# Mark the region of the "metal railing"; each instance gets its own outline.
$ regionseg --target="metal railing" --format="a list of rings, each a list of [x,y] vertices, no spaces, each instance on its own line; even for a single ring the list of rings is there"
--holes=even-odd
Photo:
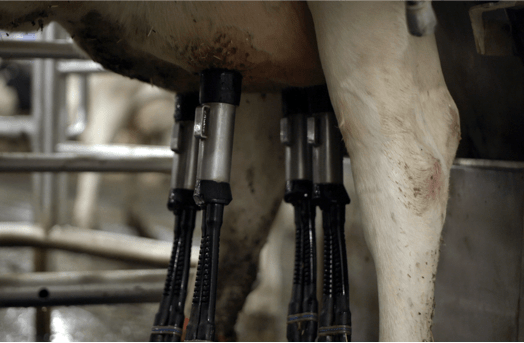
[[[85,145],[66,141],[81,134],[86,125],[88,92],[87,81],[90,73],[106,72],[99,64],[92,61],[69,39],[58,39],[61,35],[59,26],[53,23],[36,35],[36,41],[24,42],[8,40],[0,41],[0,57],[14,59],[33,59],[32,98],[32,113],[28,116],[0,117],[0,137],[12,137],[26,135],[31,143],[32,153],[0,153],[0,172],[33,172],[34,208],[38,224],[26,223],[0,223],[0,246],[31,246],[44,249],[37,253],[43,261],[46,248],[53,248],[86,253],[94,255],[167,267],[171,249],[170,243],[149,239],[69,227],[65,226],[64,205],[67,200],[67,172],[171,172],[173,161],[173,152],[167,147],[111,145]],[[110,271],[108,275],[119,275],[127,281],[99,282],[95,285],[84,286],[85,277],[72,277],[76,273],[42,273],[46,268],[45,264],[34,268],[38,273],[0,275],[0,307],[13,306],[48,306],[66,304],[96,304],[126,302],[159,301],[166,270],[152,272],[154,282],[144,283],[144,272],[137,274],[131,271]],[[80,76],[80,104],[75,122],[68,126],[65,94],[66,88],[65,78],[72,72]],[[57,280],[64,278],[75,281],[56,285]],[[18,280],[18,287],[11,287],[13,280]],[[196,254],[192,259],[192,266],[196,265]],[[38,287],[34,284],[33,280],[38,280]],[[55,59],[70,59],[62,62]]]

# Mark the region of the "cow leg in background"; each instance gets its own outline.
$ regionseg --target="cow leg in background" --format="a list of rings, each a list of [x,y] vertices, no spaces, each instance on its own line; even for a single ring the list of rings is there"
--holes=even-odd
[[[378,282],[381,340],[419,341],[432,339],[431,328],[434,303],[434,284],[438,261],[440,237],[447,204],[449,174],[460,136],[458,112],[445,84],[441,71],[434,36],[417,38],[409,35],[406,24],[405,4],[401,2],[382,3],[370,2],[311,2],[309,6],[313,15],[321,59],[332,101],[351,160],[357,194],[361,205],[365,236],[375,262]]]
[[[123,78],[108,74],[104,75],[92,75],[90,82],[89,117],[89,123],[85,132],[82,136],[82,141],[88,144],[107,144],[111,142],[117,132],[130,114],[134,103],[133,96],[143,85],[142,83],[135,81],[122,82]],[[93,221],[98,216],[94,215],[97,205],[98,191],[102,175],[99,173],[93,173],[81,173],[78,178],[77,193],[73,211],[73,223],[79,227],[90,228],[97,224]]]
[[[282,110],[280,94],[257,94],[243,93],[240,104],[236,112],[236,118],[231,175],[231,184],[233,200],[225,209],[220,245],[220,257],[217,302],[216,307],[216,323],[217,337],[235,340],[234,326],[239,312],[242,308],[256,278],[260,251],[266,241],[268,233],[284,194],[284,151],[279,138],[279,128],[280,114]]]
[[[90,77],[89,119],[87,129],[81,138],[85,144],[107,144],[112,143],[120,130],[127,126],[133,117],[140,130],[133,132],[134,136],[142,137],[158,136],[160,143],[154,141],[153,144],[165,144],[162,136],[168,136],[174,108],[173,99],[173,93],[133,80],[127,79],[115,74],[95,74]],[[76,226],[87,228],[92,228],[97,225],[96,221],[96,210],[99,188],[102,175],[98,173],[80,173],[78,179],[77,193],[73,213],[73,221]],[[141,223],[143,219],[138,209],[136,192],[138,191],[137,187],[129,187],[124,206],[124,214],[127,219],[127,224],[140,230]],[[128,178],[130,183],[136,184],[140,176],[135,174],[121,176]],[[148,236],[147,232],[139,232]]]

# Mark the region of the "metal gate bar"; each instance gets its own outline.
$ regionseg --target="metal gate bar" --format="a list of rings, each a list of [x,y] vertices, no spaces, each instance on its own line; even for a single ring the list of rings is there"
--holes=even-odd
[[[53,226],[46,235],[42,227],[29,223],[21,223],[17,222],[7,223],[0,223],[0,247],[27,246],[46,248],[59,249],[109,258],[140,263],[145,263],[157,266],[167,267],[169,260],[172,246],[170,242],[103,231],[78,228],[70,226]],[[198,249],[194,249],[191,259],[191,266],[196,267]]]
[[[105,156],[95,155],[89,155],[70,153],[61,153],[0,153],[0,172],[157,172],[170,173],[173,162],[173,158],[135,156],[131,155],[113,158]]]
[[[0,276],[0,307],[11,307],[76,305],[118,303],[155,302],[159,301],[166,275],[166,269],[152,269],[150,270],[108,271],[82,272],[53,272],[18,274],[6,274]]]

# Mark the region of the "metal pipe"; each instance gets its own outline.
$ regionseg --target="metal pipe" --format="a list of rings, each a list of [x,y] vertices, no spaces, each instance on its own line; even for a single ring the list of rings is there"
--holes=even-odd
[[[56,144],[65,139],[61,126],[62,120],[62,114],[59,110],[60,91],[64,92],[63,85],[59,81],[58,75],[56,71],[56,61],[52,59],[45,59],[43,62],[43,68],[39,71],[43,77],[42,84],[43,88],[31,90],[41,94],[42,107],[41,120],[39,128],[40,140],[36,143],[40,145],[43,153],[54,153]],[[63,193],[64,177],[49,173],[44,173],[41,178],[39,204],[40,211],[38,219],[45,233],[58,223],[59,217],[60,202],[59,195]],[[46,311],[41,309],[37,309],[35,318],[36,336],[36,341],[47,341],[50,334],[50,311]],[[47,270],[47,251],[44,249],[36,249],[34,256],[34,270],[38,272],[42,272]],[[34,42],[46,44],[58,38],[59,28],[56,23],[51,23],[43,33],[43,40],[47,42]]]
[[[150,264],[164,267],[168,266],[171,249],[171,244],[167,242],[151,239],[100,231],[90,230],[67,226],[55,226],[46,234],[42,227],[27,223],[0,223],[0,246],[28,246],[58,249],[115,259]],[[191,258],[191,266],[196,266],[198,249],[194,249]]]
[[[2,137],[15,138],[25,134],[26,135],[31,136],[35,130],[35,126],[33,118],[30,116],[15,115],[17,116],[0,116],[0,136]]]
[[[524,169],[524,162],[516,161],[487,160],[483,159],[474,159],[462,158],[458,158],[453,161],[453,166],[470,167],[474,168],[491,169],[515,169],[519,170]]]
[[[62,130],[63,126],[62,114],[59,110],[60,98],[60,94],[63,90],[63,82],[61,83],[56,72],[56,61],[51,59],[45,59],[43,66],[43,88],[34,91],[42,92],[43,107],[41,127],[41,143],[43,153],[48,154],[55,152],[55,146],[60,142],[65,140],[65,134]],[[57,223],[58,215],[58,199],[59,187],[56,176],[51,173],[43,173],[41,200],[42,215],[39,219],[45,229],[49,229]],[[44,40],[51,41],[55,39],[58,33],[58,28],[56,23],[51,23],[44,32]]]
[[[121,270],[101,271],[65,272],[25,273],[21,274],[16,273],[0,275],[0,307],[19,306],[46,306],[71,305],[121,303],[154,302],[158,300],[166,273],[165,269],[155,269],[151,270]]]
[[[53,130],[54,138],[52,144],[52,150],[48,152],[55,152],[58,144],[66,141],[67,137],[66,133],[68,126],[68,113],[66,97],[66,79],[65,75],[60,75],[57,71],[57,61],[51,59],[53,67],[49,72],[52,73],[56,83],[55,90],[52,92],[54,96],[53,101],[49,108],[53,108],[54,112],[47,114],[48,118],[53,117],[54,126]],[[63,172],[54,175],[54,181],[56,189],[54,197],[52,201],[55,208],[54,219],[53,225],[65,225],[68,221],[69,213],[66,205],[68,200],[68,182],[69,174]],[[60,34],[66,33],[57,27],[56,38],[60,37]]]
[[[110,72],[104,69],[102,65],[93,61],[89,60],[90,61],[84,60],[73,60],[71,61],[59,61],[57,64],[57,72],[66,74],[68,73],[83,74],[87,74],[104,72]]]
[[[109,144],[110,145],[100,144],[87,144],[71,142],[59,143],[56,148],[56,152],[67,153],[72,153],[84,156],[100,155],[100,157],[104,156],[110,158],[156,158],[160,159],[167,158],[171,159],[173,157],[173,153],[168,146],[143,145]]]
[[[86,155],[70,153],[54,153],[50,154],[40,153],[0,153],[0,172],[157,172],[170,173],[172,165],[172,155],[171,158],[135,156],[131,154],[121,157],[117,157],[98,155]]]
[[[33,307],[56,306],[85,305],[127,303],[159,302],[163,284],[160,282],[155,283],[144,282],[133,284],[85,285],[54,286],[12,287],[0,288],[0,307]]]
[[[0,293],[3,288],[10,287],[58,286],[62,286],[82,284],[115,284],[136,283],[151,282],[149,283],[163,282],[165,277],[166,272],[164,268],[161,269],[125,270],[84,271],[54,272],[18,273],[9,273],[0,275]]]
[[[52,42],[34,41],[24,41],[4,40],[0,42],[0,58],[11,59],[24,59],[43,58],[66,59],[89,59],[89,56],[69,40],[56,40]],[[45,30],[49,30],[48,26]]]

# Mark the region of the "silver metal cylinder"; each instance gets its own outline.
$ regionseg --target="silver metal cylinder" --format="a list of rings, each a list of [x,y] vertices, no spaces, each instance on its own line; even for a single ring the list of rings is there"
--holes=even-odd
[[[178,157],[178,161],[174,160],[171,182],[171,189],[186,189],[193,190],[195,187],[198,160],[199,140],[194,134],[194,121],[179,121],[174,124],[171,147]]]
[[[342,144],[342,137],[337,127],[337,121],[334,113],[330,112],[317,113],[313,116],[308,118],[308,143],[313,146],[312,160],[313,170],[313,181],[315,184],[324,183],[332,183],[339,184],[343,183],[343,166],[342,159],[343,155]]]
[[[281,142],[286,145],[285,152],[286,176],[286,181],[297,180],[312,180],[311,159],[311,148],[307,142],[307,114],[293,114],[281,119]]]
[[[196,113],[194,130],[195,136],[200,139],[198,157],[197,180],[209,180],[229,183],[230,177],[233,142],[235,112],[236,106],[224,103],[208,103],[198,107]]]

